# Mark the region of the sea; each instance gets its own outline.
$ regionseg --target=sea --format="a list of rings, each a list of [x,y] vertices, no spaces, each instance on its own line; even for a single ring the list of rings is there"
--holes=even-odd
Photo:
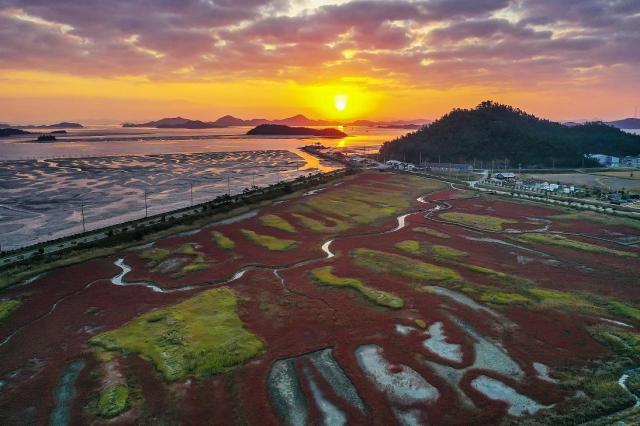
[[[34,135],[0,139],[0,250],[10,250],[150,215],[169,211],[212,199],[226,193],[235,194],[254,186],[263,186],[320,171],[332,171],[342,165],[320,160],[300,150],[301,146],[318,142],[326,146],[337,148],[348,154],[377,152],[381,144],[405,134],[408,130],[365,127],[350,127],[341,129],[350,136],[339,139],[263,136],[246,136],[249,126],[199,130],[181,129],[126,128],[114,125],[67,130],[67,134],[58,134],[56,142],[36,142]],[[24,129],[35,133],[44,132],[40,129]]]

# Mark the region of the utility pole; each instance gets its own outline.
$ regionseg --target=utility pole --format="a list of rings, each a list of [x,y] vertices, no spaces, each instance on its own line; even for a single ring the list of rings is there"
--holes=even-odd
[[[85,223],[84,206],[84,202],[85,201],[81,200],[81,211],[82,221],[83,233],[87,232],[86,231]]]
[[[194,183],[190,182],[190,205],[193,206],[193,184]]]
[[[256,187],[255,186],[255,174],[252,174],[252,188]]]
[[[147,195],[147,191],[145,188],[144,192],[144,196],[145,212],[145,218],[149,217],[148,216],[148,210]]]
[[[230,197],[230,179],[228,175],[227,176],[227,189],[228,189],[227,193]]]

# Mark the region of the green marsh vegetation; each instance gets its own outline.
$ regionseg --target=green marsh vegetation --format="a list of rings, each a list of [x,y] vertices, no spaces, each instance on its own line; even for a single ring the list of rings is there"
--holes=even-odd
[[[241,233],[248,239],[261,246],[271,251],[285,251],[291,249],[298,243],[294,240],[286,239],[282,239],[272,236],[263,234],[259,234],[254,231],[245,229],[241,229]]]
[[[423,250],[419,242],[415,240],[405,240],[397,243],[393,246],[407,253],[415,255],[419,255],[423,253]]]
[[[119,384],[108,387],[100,392],[98,403],[98,414],[102,417],[107,419],[115,417],[128,410],[129,406],[129,390],[127,386],[123,384]]]
[[[190,273],[208,269],[209,265],[206,259],[206,255],[204,253],[197,250],[195,245],[191,243],[187,243],[177,249],[172,251],[164,249],[155,248],[143,251],[140,256],[140,257],[149,261],[149,266],[152,267],[156,266],[173,256],[178,255],[184,255],[192,258],[191,262],[183,266],[180,273]]]
[[[517,223],[516,220],[487,215],[453,212],[446,212],[439,215],[439,218],[449,222],[472,227],[493,232],[499,232],[504,229],[504,225]]]
[[[468,253],[448,246],[440,245],[434,245],[430,247],[431,252],[436,258],[441,259],[459,259],[468,256]]]
[[[211,236],[214,241],[218,247],[224,250],[230,250],[235,248],[235,242],[226,236],[222,233],[218,231],[212,231]]]
[[[569,238],[562,235],[542,233],[525,233],[513,238],[519,241],[527,243],[535,243],[563,247],[578,250],[601,254],[605,254],[618,256],[635,258],[640,257],[638,254],[632,252],[617,250]]]
[[[125,354],[138,354],[151,362],[167,381],[181,380],[191,375],[199,378],[221,373],[252,358],[263,351],[264,345],[260,339],[245,328],[237,313],[237,298],[229,288],[223,287],[203,292],[175,305],[150,311],[117,329],[99,334],[90,339],[89,343],[99,351],[109,351]]]
[[[18,300],[2,300],[0,303],[0,322],[5,320],[14,312],[21,306],[21,302]]]
[[[269,215],[264,215],[259,218],[259,222],[264,226],[270,227],[276,229],[291,233],[295,233],[295,228],[291,223],[279,216],[272,214],[267,214]]]
[[[326,215],[337,216],[349,222],[356,224],[370,224],[396,215],[408,209],[416,196],[447,187],[444,183],[439,181],[412,176],[402,176],[402,185],[391,182],[386,182],[384,191],[372,183],[336,189],[318,194],[304,201],[305,205],[315,211]]]
[[[326,233],[337,233],[349,229],[350,227],[348,223],[342,220],[337,219],[332,217],[324,216],[323,219],[327,222],[333,223],[333,225],[328,225],[324,222],[314,219],[299,213],[293,213],[292,215],[299,220],[302,225],[308,229],[315,232]]]
[[[422,281],[453,282],[462,280],[462,277],[456,272],[451,269],[424,262],[404,256],[380,251],[363,248],[359,248],[351,251],[351,255],[357,265],[374,272],[383,273],[388,273],[402,276],[406,278]]]
[[[333,274],[333,269],[330,265],[325,267],[317,268],[310,271],[311,277],[318,283],[322,285],[334,287],[351,288],[358,291],[368,300],[373,303],[387,308],[396,309],[401,308],[404,304],[403,300],[399,297],[391,293],[380,290],[374,289],[365,285],[360,279],[352,278],[346,278],[338,277]]]
[[[431,228],[425,227],[415,227],[414,226],[413,231],[424,234],[444,239],[448,239],[452,237],[449,235],[445,233]]]

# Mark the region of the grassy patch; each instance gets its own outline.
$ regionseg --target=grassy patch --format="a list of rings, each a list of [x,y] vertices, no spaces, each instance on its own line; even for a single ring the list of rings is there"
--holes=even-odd
[[[403,300],[399,297],[391,293],[371,288],[363,284],[361,280],[354,278],[343,278],[335,276],[332,271],[334,269],[330,266],[327,266],[319,268],[313,269],[310,273],[313,279],[322,285],[337,287],[346,287],[354,289],[360,292],[365,298],[374,303],[381,306],[393,309],[400,309],[404,304]]]
[[[616,328],[600,325],[589,328],[589,332],[595,339],[618,355],[633,358],[637,361],[640,361],[640,334],[620,330]]]
[[[414,227],[413,231],[440,238],[445,239],[449,239],[450,237],[449,235],[443,232],[433,229],[425,227]]]
[[[128,402],[129,398],[128,386],[120,384],[109,387],[101,392],[100,393],[98,404],[98,412],[101,417],[106,418],[112,418],[117,416],[126,411],[129,406]]]
[[[151,361],[167,380],[179,380],[191,375],[200,378],[223,372],[230,368],[242,363],[260,353],[264,347],[263,342],[253,334],[245,329],[237,313],[237,300],[235,294],[227,287],[205,291],[176,305],[151,311],[140,316],[120,328],[97,335],[90,339],[90,344],[108,351],[115,351],[125,354],[136,353]]]
[[[458,259],[463,257],[468,256],[468,253],[451,247],[440,245],[434,245],[430,248],[433,255],[439,258],[448,259]]]
[[[270,227],[281,230],[287,232],[294,233],[295,229],[291,223],[284,219],[279,216],[270,214],[259,217],[259,222],[265,226]]]
[[[531,302],[531,299],[521,294],[503,291],[496,289],[490,289],[488,288],[480,294],[479,300],[484,303],[496,304],[500,305],[517,304],[527,304]]]
[[[21,302],[17,300],[2,300],[0,303],[0,322],[8,318],[14,311],[18,309],[21,304]]]
[[[206,260],[206,254],[196,250],[194,244],[188,243],[173,251],[157,248],[146,250],[141,253],[140,257],[149,261],[149,266],[156,266],[171,256],[175,254],[187,255],[188,256],[193,257],[193,261],[182,267],[181,273],[186,273],[195,272],[207,269],[209,266]]]
[[[538,233],[526,233],[518,236],[516,239],[523,242],[536,243],[556,246],[574,249],[584,251],[602,254],[606,254],[634,258],[639,257],[638,254],[630,252],[612,249],[605,247],[568,238],[562,235]]]
[[[585,211],[578,212],[573,212],[556,215],[549,217],[553,220],[564,221],[583,220],[600,223],[607,225],[614,226],[618,225],[631,227],[636,229],[640,229],[640,222],[636,219],[630,218],[616,217],[595,212]]]
[[[531,309],[550,309],[569,310],[601,315],[609,315],[620,318],[640,321],[640,309],[612,299],[608,299],[594,295],[568,292],[544,288],[535,287],[532,283],[520,278],[503,274],[502,281],[506,288],[465,284],[461,290],[481,302],[500,305],[519,304],[525,304]]]
[[[527,290],[527,292],[537,303],[541,308],[562,309],[570,309],[584,311],[599,311],[598,307],[596,306],[588,300],[578,294],[543,288],[532,288]]]
[[[218,247],[224,250],[230,250],[235,248],[235,242],[220,232],[218,231],[213,231],[212,230],[211,235]]]
[[[161,262],[170,256],[171,252],[169,250],[157,248],[152,248],[154,249],[150,249],[143,251],[139,256],[144,259],[149,261],[153,266]]]
[[[257,244],[269,250],[274,251],[283,251],[288,250],[292,248],[296,245],[296,240],[282,239],[272,236],[257,233],[251,230],[241,229],[241,233],[247,238]]]
[[[410,254],[417,255],[422,254],[422,249],[419,242],[414,240],[405,240],[395,244],[394,246],[399,249]]]
[[[457,265],[462,267],[473,272],[481,273],[487,275],[493,276],[494,277],[503,279],[508,277],[508,274],[488,268],[470,264],[461,263],[457,263]]]
[[[305,205],[316,211],[327,215],[336,216],[358,224],[369,224],[390,217],[408,209],[412,201],[419,194],[444,188],[445,184],[439,181],[411,176],[391,177],[385,184],[385,189],[381,189],[376,182],[368,184],[354,185],[323,192],[305,200]]]
[[[440,218],[447,221],[488,231],[498,232],[503,230],[504,225],[518,222],[515,220],[486,215],[452,212],[446,212],[439,215]]]
[[[209,266],[206,260],[206,255],[201,252],[196,250],[194,244],[188,243],[180,247],[176,252],[184,255],[193,256],[193,261],[182,268],[182,272],[185,273],[195,272],[203,270],[208,269]]]
[[[332,218],[325,218],[325,219],[334,223],[335,224],[331,226],[327,225],[323,222],[298,213],[291,214],[298,219],[303,226],[315,232],[330,233],[335,233],[343,231],[349,229],[349,224],[344,221],[338,219]]]
[[[360,266],[375,272],[384,273],[389,273],[402,276],[406,278],[424,281],[437,281],[441,282],[460,281],[462,277],[453,270],[399,255],[373,250],[363,248],[359,248],[352,251],[351,254],[354,258],[356,263]]]

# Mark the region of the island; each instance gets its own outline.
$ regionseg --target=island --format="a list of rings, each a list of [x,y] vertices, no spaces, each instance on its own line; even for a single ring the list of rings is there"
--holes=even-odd
[[[246,135],[267,135],[274,136],[281,135],[292,136],[290,135],[299,136],[314,136],[328,138],[342,138],[348,136],[347,134],[337,129],[331,128],[318,129],[303,127],[292,127],[284,125],[266,124],[262,124],[248,131]]]
[[[0,137],[6,137],[17,136],[28,135],[32,133],[30,132],[14,128],[4,128],[0,129]]]
[[[56,137],[54,135],[48,134],[46,135],[40,135],[37,139],[38,142],[51,142],[56,141]]]
[[[193,120],[181,117],[174,117],[170,118],[164,118],[159,120],[136,124],[137,123],[124,123],[122,126],[126,128],[145,127],[151,128],[172,129],[207,129],[224,127],[211,122],[206,122],[199,120]]]

